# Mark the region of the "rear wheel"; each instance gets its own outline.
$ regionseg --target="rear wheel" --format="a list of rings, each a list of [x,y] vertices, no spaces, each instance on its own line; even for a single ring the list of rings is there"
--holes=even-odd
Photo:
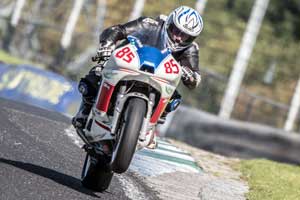
[[[139,98],[132,98],[128,100],[128,103],[121,117],[120,122],[118,140],[113,152],[111,163],[111,168],[114,172],[118,173],[122,173],[126,171],[130,164],[134,154],[140,132],[146,112],[146,103],[143,99]]]
[[[98,159],[93,157],[88,154],[86,154],[86,156],[82,171],[81,180],[83,186],[89,189],[90,189],[101,192],[105,190],[109,187],[113,174],[113,172],[108,168],[106,164]]]

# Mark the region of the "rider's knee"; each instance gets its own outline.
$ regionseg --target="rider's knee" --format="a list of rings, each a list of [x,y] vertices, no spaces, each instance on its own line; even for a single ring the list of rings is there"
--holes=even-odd
[[[86,78],[82,78],[79,83],[78,85],[78,89],[81,94],[85,97],[95,97],[97,94],[98,89],[96,88],[98,88],[97,84],[93,83],[87,79]]]

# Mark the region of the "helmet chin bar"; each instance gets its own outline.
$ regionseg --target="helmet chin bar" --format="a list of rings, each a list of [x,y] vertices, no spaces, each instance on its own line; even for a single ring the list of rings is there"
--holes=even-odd
[[[168,48],[173,52],[175,52],[183,50],[190,46],[190,45],[185,46],[181,46],[172,41],[171,37],[170,39],[169,37],[165,29],[163,34],[164,38],[164,41],[163,41],[165,45],[166,48]]]

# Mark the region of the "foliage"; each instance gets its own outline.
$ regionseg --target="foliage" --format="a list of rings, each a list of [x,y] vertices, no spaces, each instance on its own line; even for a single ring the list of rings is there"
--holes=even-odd
[[[299,33],[297,32],[299,28],[298,21],[300,19],[299,6],[299,1],[290,1],[270,0],[269,6],[255,45],[252,55],[249,61],[248,68],[243,83],[243,87],[258,95],[265,96],[269,98],[282,103],[289,104],[293,94],[295,84],[300,74],[300,59],[299,55],[300,49]],[[207,69],[215,71],[228,77],[230,73],[244,33],[250,15],[251,9],[254,4],[254,0],[209,0],[204,15],[204,28],[203,32],[197,41],[200,45],[200,64],[202,69]],[[216,113],[216,108],[219,107],[226,84],[226,82],[219,82],[204,86],[209,88],[209,90],[205,90],[197,91],[194,96],[185,91],[183,95],[187,94],[190,98],[197,99],[185,101],[196,107],[199,107],[210,112]],[[262,112],[255,120],[263,122],[268,121],[281,121],[283,116],[275,120],[266,119],[271,117],[276,117],[275,113],[264,112],[261,107],[254,107]],[[264,83],[264,77],[272,63],[276,63],[276,67],[272,83],[268,84]],[[281,127],[283,122],[276,122],[274,125]],[[211,78],[204,73],[203,79]],[[207,81],[202,84],[210,83],[213,81]],[[241,112],[236,109],[236,113]],[[276,21],[277,17],[281,19]]]
[[[267,17],[269,21],[273,24],[274,30],[274,34],[276,34],[276,36],[287,38],[287,39],[292,38],[299,40],[300,40],[300,17],[299,19],[300,11],[300,2],[297,0],[288,0],[284,1],[278,0],[272,0],[269,8]]]

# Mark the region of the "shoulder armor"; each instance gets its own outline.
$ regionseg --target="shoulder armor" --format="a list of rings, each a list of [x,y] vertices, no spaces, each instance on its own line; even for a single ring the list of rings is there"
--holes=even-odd
[[[154,20],[153,18],[147,17],[142,20],[145,24],[146,23],[153,25],[158,25],[158,21]]]
[[[168,17],[168,16],[161,14],[161,16],[160,14],[158,18],[161,20],[166,21]]]

